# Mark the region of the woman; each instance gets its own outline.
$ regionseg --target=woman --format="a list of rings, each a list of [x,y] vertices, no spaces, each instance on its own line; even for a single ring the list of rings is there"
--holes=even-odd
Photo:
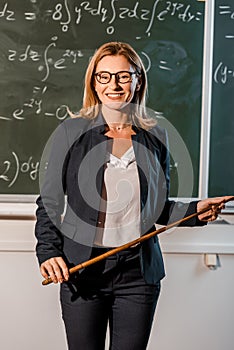
[[[215,220],[227,197],[208,199],[188,204],[168,201],[169,181],[169,155],[166,132],[158,126],[155,120],[147,117],[145,102],[147,83],[145,70],[141,60],[132,47],[125,43],[111,42],[100,47],[90,61],[86,74],[83,107],[77,118],[72,118],[63,122],[55,132],[46,173],[38,200],[36,235],[38,240],[37,251],[42,276],[46,279],[50,276],[54,283],[61,282],[61,302],[69,349],[104,350],[107,324],[109,321],[110,335],[110,349],[129,350],[141,350],[146,349],[156,305],[160,291],[160,281],[164,276],[164,266],[157,237],[148,240],[144,243],[119,253],[82,271],[78,274],[69,276],[69,268],[155,229],[154,223],[165,225],[171,220],[177,219],[205,208],[212,204],[220,204],[219,209],[202,214],[186,223],[191,226],[204,224],[204,220],[209,221]],[[68,196],[64,219],[60,220],[64,209],[64,193]]]

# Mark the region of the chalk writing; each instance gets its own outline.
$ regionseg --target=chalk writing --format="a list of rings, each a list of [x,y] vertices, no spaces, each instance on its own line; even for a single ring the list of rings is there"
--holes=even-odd
[[[219,8],[219,14],[222,15],[226,15],[230,17],[232,19],[234,19],[234,8],[232,9],[230,5],[220,5]]]
[[[11,153],[12,159],[3,161],[3,170],[1,170],[0,175],[0,180],[4,181],[7,185],[8,188],[11,188],[22,174],[26,174],[28,175],[30,180],[32,181],[36,181],[38,177],[39,169],[39,161],[33,161],[33,157],[31,156],[25,161],[20,160],[20,159],[16,152],[12,151]]]
[[[85,57],[87,61],[91,58],[90,53],[88,53],[88,58],[86,53],[81,50],[73,50],[68,48],[63,50],[54,51],[50,51],[50,49],[58,47],[57,46],[56,42],[58,39],[57,35],[51,38],[52,42],[48,44],[45,48],[44,52],[41,53],[33,48],[31,44],[28,44],[25,49],[23,49],[21,53],[16,50],[8,49],[8,60],[12,62],[15,61],[22,62],[26,62],[31,61],[40,63],[37,67],[38,71],[43,73],[41,80],[43,82],[47,81],[50,75],[52,69],[59,70],[63,70],[72,64],[78,63],[78,60]],[[150,58],[146,53],[142,51],[141,53],[146,59],[146,72],[150,69],[151,65]],[[53,54],[57,56],[60,55],[60,57],[56,59],[53,56]]]
[[[111,0],[109,6],[104,7],[104,1],[99,0],[94,7],[90,1],[82,1],[79,6],[75,6],[74,9],[69,9],[66,0],[64,0],[64,5],[60,3],[56,5],[54,10],[50,10],[52,20],[59,21],[63,32],[69,29],[69,25],[71,21],[71,11],[76,13],[75,23],[80,24],[85,13],[87,13],[92,16],[99,17],[101,23],[107,23],[106,30],[106,34],[112,35],[115,31],[115,24],[117,20],[127,20],[132,19],[149,22],[148,26],[146,28],[146,34],[149,35],[155,20],[161,21],[165,20],[168,16],[174,16],[179,20],[185,22],[189,22],[193,20],[199,20],[202,15],[200,12],[193,13],[190,5],[169,1],[163,2],[160,0],[155,1],[151,9],[141,8],[138,0],[132,7],[117,7],[118,1],[116,0]],[[62,22],[63,14],[65,18]]]
[[[234,78],[234,68],[231,68],[226,65],[222,62],[219,62],[219,63],[215,69],[214,74],[214,79],[215,83],[220,83],[224,85],[228,83],[230,80]]]
[[[24,114],[27,110],[31,109],[31,114],[35,113],[35,115],[40,115],[42,112],[43,95],[45,94],[47,90],[47,86],[42,87],[38,86],[34,86],[33,89],[32,94],[33,92],[32,97],[23,103],[23,106],[13,111],[12,115],[15,119],[20,120],[24,120],[25,118]],[[59,120],[64,120],[67,116],[68,118],[68,111],[67,113],[68,106],[64,105],[59,105],[56,110],[52,112],[46,111],[44,113],[45,116],[51,117],[55,117]]]
[[[230,179],[234,178],[234,164],[233,160],[234,138],[233,108],[234,66],[234,4],[233,0],[215,0],[214,25],[214,39],[213,62],[213,75],[212,94],[210,119],[211,119],[210,151],[209,174],[209,187],[208,191],[211,196],[215,195],[230,194],[233,190],[233,183]]]
[[[64,70],[71,66],[79,63],[79,59],[84,58],[87,62],[92,55],[82,50],[73,50],[69,48],[62,50],[56,50],[58,37],[53,35],[50,43],[45,48],[43,52],[40,52],[34,48],[31,44],[26,45],[25,48],[17,50],[9,49],[7,58],[11,62],[17,62],[21,64],[25,64],[32,62],[35,64],[35,68],[38,72],[42,72],[41,82],[44,83],[50,78],[52,71]],[[43,86],[34,86],[32,89],[32,95],[20,106],[12,112],[12,118],[19,120],[25,120],[25,112],[30,109],[37,115],[41,115],[43,107],[43,96],[49,87],[45,85]],[[58,106],[55,111],[44,111],[44,116],[51,117],[55,117],[59,120],[64,120],[68,115],[67,110],[68,106],[63,104]],[[145,52],[141,51],[141,54],[145,61],[145,66],[147,73],[151,67],[151,61],[149,56]],[[9,120],[11,119],[5,116],[0,115],[0,119]]]
[[[234,6],[233,8],[229,5],[219,5],[219,15],[222,16],[227,16],[229,19],[234,20]],[[225,33],[225,38],[228,39],[233,39],[234,41],[234,32],[232,33]]]
[[[2,152],[0,160],[0,185],[5,193],[8,187],[8,193],[20,192],[31,193],[37,185],[39,164],[38,157],[51,133],[58,124],[69,116],[68,109],[75,111],[81,109],[84,86],[84,76],[87,65],[95,50],[101,43],[114,40],[125,40],[135,47],[142,59],[152,85],[152,90],[159,85],[154,76],[161,80],[160,91],[164,91],[166,82],[176,82],[176,87],[186,74],[190,75],[190,67],[182,57],[189,57],[194,65],[194,72],[199,76],[201,68],[200,56],[201,50],[199,42],[203,28],[203,12],[203,4],[187,0],[152,0],[148,1],[132,0],[128,1],[120,0],[54,0],[50,1],[42,0],[1,0],[0,5],[0,98],[1,102],[0,113]],[[160,101],[160,109],[165,109],[164,104],[171,111],[164,97]],[[152,97],[151,107],[157,109],[157,100]],[[179,90],[173,93],[173,100],[179,100]],[[221,68],[217,74],[220,80]],[[180,44],[184,51],[178,50]],[[186,27],[188,30],[185,36]]]
[[[84,55],[81,50],[73,50],[69,49],[61,50],[61,54],[60,58],[56,59],[50,56],[53,54],[58,55],[58,51],[52,51],[49,49],[55,49],[57,45],[56,43],[58,39],[58,36],[53,36],[50,43],[45,47],[44,52],[41,53],[33,48],[31,44],[28,44],[25,49],[21,52],[11,49],[8,50],[8,60],[11,61],[25,62],[29,61],[36,62],[40,62],[40,65],[37,66],[37,71],[44,73],[40,81],[45,82],[49,77],[51,69],[60,70],[66,69],[71,63],[75,65],[80,57],[81,59]]]
[[[25,119],[23,115],[25,110],[26,109],[30,109],[34,110],[36,115],[38,115],[41,113],[42,109],[42,98],[41,96],[46,92],[47,88],[47,86],[42,87],[44,88],[37,87],[39,86],[34,86],[33,89],[33,94],[31,98],[24,102],[23,106],[13,111],[13,114],[12,114],[14,118],[19,120],[23,120]]]
[[[234,75],[234,67],[231,67],[230,64],[226,63],[223,62],[223,59],[220,59],[218,63],[214,69],[214,73],[213,78],[215,83],[225,85],[233,81]],[[218,9],[217,16],[221,18],[223,16],[227,17],[228,21],[226,25],[222,27],[222,34],[224,31],[224,38],[227,39],[233,39],[234,41],[234,31],[232,35],[231,31],[227,32],[230,28],[234,27],[231,24],[230,20],[234,20],[234,7],[232,7],[228,4],[223,4],[225,5],[218,5]],[[219,55],[223,55],[223,51],[220,51]]]
[[[15,15],[14,11],[10,10],[8,4],[9,3],[5,3],[3,6],[3,8],[0,12],[0,18],[4,18],[8,21],[15,21],[16,19],[15,20]]]
[[[68,0],[64,0],[55,4],[53,8],[44,9],[44,15],[49,20],[60,23],[61,32],[67,32],[73,22],[77,25],[81,24],[87,14],[100,20],[100,24],[105,25],[105,30],[108,35],[112,35],[116,29],[116,20],[126,21],[133,20],[144,22],[146,23],[145,34],[149,36],[151,35],[151,30],[156,20],[157,21],[163,21],[172,16],[178,20],[187,23],[194,21],[200,21],[203,14],[198,11],[194,12],[191,5],[180,2],[155,0],[151,8],[142,8],[140,2],[136,1],[131,7],[129,6],[122,7],[117,0],[103,1],[105,0],[91,1],[80,1],[78,6],[69,4]],[[4,3],[2,11],[0,13],[0,18],[3,18],[8,21],[16,20],[16,16],[15,12],[9,9],[8,3]],[[31,22],[43,17],[42,11],[24,11],[24,19]],[[144,33],[138,34],[140,35],[135,37],[139,40]]]

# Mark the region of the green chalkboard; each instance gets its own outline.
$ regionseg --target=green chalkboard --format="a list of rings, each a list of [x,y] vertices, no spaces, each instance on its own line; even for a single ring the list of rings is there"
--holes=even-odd
[[[82,1],[72,0],[51,1],[43,0],[0,1],[0,101],[0,140],[1,144],[0,165],[0,194],[37,194],[39,190],[38,185],[38,173],[41,153],[48,138],[57,125],[67,117],[66,106],[73,110],[79,110],[82,102],[83,81],[87,63],[97,47],[105,42],[115,40],[128,42],[138,51],[146,66],[149,83],[149,95],[147,106],[151,109],[161,112],[175,127],[182,137],[191,155],[195,177],[193,194],[197,196],[198,186],[202,75],[203,45],[204,3],[191,0],[174,1],[154,0],[147,1],[99,0]],[[172,159],[172,177],[176,178],[175,165],[178,160]],[[172,186],[171,195],[176,194],[176,188]]]
[[[221,195],[228,194],[232,195],[234,192],[234,4],[233,0],[216,0],[215,13],[214,47],[213,66],[212,106],[211,113],[211,132],[210,155],[209,195]]]

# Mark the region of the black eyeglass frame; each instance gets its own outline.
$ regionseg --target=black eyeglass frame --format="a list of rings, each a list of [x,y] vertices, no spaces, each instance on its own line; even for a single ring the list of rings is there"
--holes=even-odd
[[[128,71],[121,71],[114,73],[113,73],[106,71],[99,71],[101,72],[94,73],[94,75],[98,83],[103,84],[108,84],[111,80],[113,75],[114,75],[116,80],[117,80],[117,82],[121,84],[125,84],[131,82],[132,80],[132,75],[137,74],[135,75],[139,75],[140,74],[136,71],[132,72]],[[119,79],[118,75],[121,73],[128,73],[130,76],[128,81],[124,82],[120,82]],[[109,79],[108,81],[104,83],[105,82],[100,82],[98,79],[99,74],[102,74],[100,73],[105,73],[109,75]]]

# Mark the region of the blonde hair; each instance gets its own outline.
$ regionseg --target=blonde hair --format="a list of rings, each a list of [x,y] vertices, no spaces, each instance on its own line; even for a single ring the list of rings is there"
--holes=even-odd
[[[90,61],[86,71],[85,80],[85,85],[83,99],[83,106],[77,115],[70,112],[68,113],[73,117],[81,117],[89,119],[93,119],[96,118],[100,110],[100,101],[95,90],[94,83],[94,75],[97,65],[102,58],[106,56],[111,56],[123,55],[135,70],[141,82],[140,87],[135,93],[131,102],[133,107],[131,115],[133,124],[147,130],[156,124],[156,119],[147,117],[146,109],[147,79],[146,72],[142,60],[133,48],[129,44],[121,42],[108,42],[99,47]]]

